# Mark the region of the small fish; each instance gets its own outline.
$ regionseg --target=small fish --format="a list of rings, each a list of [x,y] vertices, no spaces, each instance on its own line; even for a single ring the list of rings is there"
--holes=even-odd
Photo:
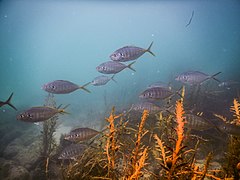
[[[39,107],[33,107],[23,112],[18,115],[17,116],[17,120],[21,120],[22,121],[34,123],[35,122],[39,122],[47,120],[51,118],[57,114],[59,113],[62,114],[67,113],[64,109],[66,108],[61,109],[45,106],[41,106]]]
[[[10,102],[13,95],[13,93],[11,93],[11,94],[7,100],[5,102],[1,101],[0,102],[0,107],[5,106],[3,105],[8,105],[13,108],[13,109],[17,111],[17,108],[10,103],[12,102]]]
[[[240,85],[240,82],[235,81],[231,80],[227,81],[224,81],[218,84],[218,86],[223,88],[230,89],[231,89],[231,87]]]
[[[100,76],[99,76],[95,78],[94,79],[91,83],[92,85],[97,86],[101,86],[107,84],[110,80],[114,80],[113,81],[116,82],[114,79],[114,75],[115,76],[114,74],[112,77],[110,77],[102,75]]]
[[[56,80],[52,82],[50,82],[48,83],[43,85],[42,88],[44,90],[50,93],[57,94],[67,94],[79,89],[81,89],[85,90],[85,91],[90,93],[91,92],[87,89],[85,87],[90,84],[90,82],[83,85],[84,86],[79,86],[69,81],[63,80]]]
[[[63,150],[58,158],[58,159],[65,160],[70,159],[74,160],[84,152],[87,148],[87,146],[83,144],[70,144],[72,145],[68,146]]]
[[[222,72],[219,72],[213,75],[208,75],[202,72],[196,71],[187,71],[189,72],[185,72],[179,75],[174,79],[177,81],[179,81],[186,84],[193,85],[201,84],[207,80],[212,79],[213,79],[218,82],[220,82],[219,80],[214,77],[221,73]]]
[[[141,103],[133,104],[131,108],[131,109],[135,111],[142,112],[144,111],[142,110],[148,110],[149,113],[155,113],[159,112],[163,110],[162,108],[150,102],[139,102]]]
[[[203,118],[200,116],[192,114],[185,114],[184,116],[186,120],[186,126],[187,128],[196,130],[201,131],[213,128],[216,128],[216,126],[208,120],[204,118]]]
[[[99,134],[99,132],[93,129],[89,128],[78,128],[71,131],[71,132],[64,137],[64,139],[72,142],[77,142],[84,141],[88,140],[92,138],[98,134]]]
[[[170,90],[171,90],[170,84],[171,83],[167,84],[163,82],[159,81],[157,82],[156,82],[152,84],[150,84],[147,88],[159,87],[166,88]]]
[[[117,50],[113,53],[110,56],[111,60],[120,62],[124,62],[134,60],[138,58],[144,54],[146,52],[148,52],[154,56],[156,55],[152,52],[151,53],[151,49],[153,42],[152,42],[148,48],[149,49],[144,49],[139,47],[131,46],[126,46],[121,48]]]
[[[136,70],[131,67],[135,62],[133,62],[127,65],[117,62],[113,61],[108,61],[106,62],[105,62],[96,67],[96,70],[101,73],[106,74],[115,74],[121,71],[126,68],[128,68],[134,71]]]
[[[221,131],[225,133],[230,134],[236,136],[240,136],[240,126],[233,124],[227,123],[222,121],[218,123],[217,122],[217,126],[220,130]]]
[[[174,91],[167,89],[169,88],[159,87],[152,87],[147,89],[139,95],[139,98],[143,99],[156,100],[162,100],[172,96],[176,94],[179,94],[177,95],[181,96],[178,91],[176,92],[172,92]]]

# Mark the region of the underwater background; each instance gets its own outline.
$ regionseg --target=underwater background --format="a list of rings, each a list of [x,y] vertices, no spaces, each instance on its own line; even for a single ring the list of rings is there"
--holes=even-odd
[[[48,94],[41,88],[43,84],[56,80],[67,80],[82,86],[101,74],[95,69],[100,63],[110,60],[110,55],[119,48],[129,45],[146,48],[153,42],[151,50],[156,56],[146,53],[135,61],[132,67],[137,71],[134,72],[127,68],[114,77],[117,83],[111,81],[104,86],[96,87],[90,85],[86,88],[92,92],[90,93],[80,90],[67,94],[54,95],[57,104],[70,105],[66,110],[69,114],[58,116],[60,124],[57,135],[59,141],[60,134],[66,133],[75,127],[90,127],[101,131],[106,122],[102,116],[110,113],[112,105],[119,111],[129,109],[133,103],[137,103],[139,94],[149,85],[154,82],[161,81],[172,84],[176,90],[181,87],[181,83],[175,81],[175,77],[183,72],[196,70],[211,75],[221,72],[217,77],[220,81],[230,80],[239,81],[240,73],[240,2],[236,0],[215,0],[209,1],[205,0],[181,1],[172,0],[152,1],[111,1],[45,0],[41,1],[33,0],[0,0],[0,100],[5,101],[14,92],[11,102],[19,111],[15,111],[9,106],[2,106],[0,110],[1,148],[0,154],[3,159],[19,162],[24,155],[13,158],[18,152],[17,146],[19,142],[14,142],[15,152],[6,154],[6,149],[9,144],[25,133],[28,140],[40,133],[41,128],[34,124],[18,121],[15,116],[30,107],[43,105]],[[225,90],[225,94],[217,98],[225,99],[229,98],[219,109],[225,109],[232,105],[233,98],[238,96],[239,89],[232,91]],[[189,22],[193,10],[194,15],[190,24],[186,26]],[[23,164],[27,170],[32,166]],[[231,94],[230,99],[226,94]]]

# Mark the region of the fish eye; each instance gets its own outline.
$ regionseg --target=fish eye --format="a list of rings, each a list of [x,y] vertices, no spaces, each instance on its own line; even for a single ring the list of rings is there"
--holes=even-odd
[[[24,115],[22,114],[19,116],[22,118],[24,118]]]
[[[55,86],[53,85],[49,86],[53,89],[55,89]]]

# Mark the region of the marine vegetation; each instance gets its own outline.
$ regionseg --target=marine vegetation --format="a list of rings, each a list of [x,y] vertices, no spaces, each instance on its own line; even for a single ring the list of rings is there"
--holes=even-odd
[[[159,159],[159,163],[163,169],[159,173],[159,179],[169,179],[167,180],[174,179],[204,179],[205,177],[209,177],[213,179],[221,179],[214,175],[218,170],[208,171],[210,161],[212,157],[211,152],[208,157],[207,157],[203,167],[201,168],[197,165],[195,157],[196,151],[198,144],[196,144],[196,149],[187,149],[186,143],[184,142],[187,137],[185,136],[184,127],[187,122],[184,116],[184,111],[182,101],[177,101],[176,106],[176,116],[177,126],[174,133],[176,137],[170,139],[173,141],[172,146],[170,146],[164,142],[159,138],[157,134],[153,135],[156,141],[156,149],[160,152],[160,156],[155,159]]]
[[[56,175],[52,175],[54,171],[50,170],[51,162],[53,165],[52,161],[54,158],[55,153],[56,155],[56,151],[57,145],[56,140],[54,136],[55,130],[56,132],[58,116],[56,114],[55,116],[47,120],[42,123],[41,139],[40,152],[40,156],[37,162],[35,170],[37,171],[39,177],[41,177],[41,179],[48,179]],[[56,108],[56,102],[55,102],[53,94],[48,94],[48,96],[46,98],[44,106],[46,106]]]
[[[228,135],[228,138],[227,143],[228,141],[227,149],[225,153],[225,157],[223,165],[223,169],[225,172],[225,178],[229,178],[240,179],[240,133],[240,104],[238,100],[236,99],[233,100],[233,104],[230,109],[230,110],[233,114],[233,118],[231,120],[227,120],[227,118],[220,115],[215,114],[215,116],[219,117],[221,119],[228,125],[231,125],[224,128],[228,131],[232,131],[238,128],[238,136],[234,135]]]
[[[66,160],[62,162],[62,173],[63,179],[185,179],[201,179],[208,178],[220,180],[222,177],[222,171],[218,169],[212,169],[211,162],[213,156],[211,152],[207,156],[204,163],[198,163],[196,156],[200,140],[195,144],[195,148],[188,147],[189,140],[189,136],[185,130],[185,125],[188,121],[184,118],[183,99],[176,102],[176,111],[175,115],[171,114],[165,115],[161,113],[155,116],[150,114],[147,110],[143,110],[140,120],[136,120],[137,114],[132,115],[127,113],[115,114],[115,108],[113,108],[111,113],[106,120],[108,124],[102,135],[97,136],[92,143],[89,144],[85,151],[66,163]],[[156,128],[149,128],[154,126]]]

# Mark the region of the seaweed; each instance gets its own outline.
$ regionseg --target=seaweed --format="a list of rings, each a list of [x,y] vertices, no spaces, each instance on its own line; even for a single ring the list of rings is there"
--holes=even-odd
[[[197,138],[197,142],[193,148],[189,148],[187,145],[189,140],[188,132],[185,131],[184,127],[187,122],[184,116],[183,98],[176,102],[176,115],[170,114],[164,116],[161,112],[155,116],[150,116],[148,111],[145,109],[141,115],[140,121],[137,115],[115,114],[115,109],[113,106],[111,113],[106,119],[108,124],[102,132],[102,136],[96,137],[93,142],[89,145],[87,149],[74,160],[70,160],[68,164],[62,164],[62,171],[63,179],[129,179],[202,179],[209,178],[219,180],[222,172],[217,169],[211,169],[211,162],[213,154],[209,153],[204,162],[199,164],[196,158],[201,138]],[[158,126],[154,128],[152,133],[149,133],[149,129],[147,129],[152,120]],[[138,119],[138,122],[136,126],[136,119]],[[176,119],[176,123],[172,121]],[[133,125],[129,123],[133,121]],[[154,139],[150,139],[153,135]]]
[[[155,158],[160,161],[159,163],[162,168],[158,176],[159,179],[204,179],[204,177],[210,177],[214,179],[221,179],[216,176],[212,174],[218,170],[214,170],[208,173],[209,163],[212,156],[211,154],[207,157],[203,168],[200,169],[196,164],[195,156],[198,145],[197,143],[194,149],[187,149],[186,142],[183,140],[187,138],[184,131],[184,126],[187,122],[184,117],[183,101],[176,101],[176,115],[177,127],[175,128],[175,132],[176,138],[173,139],[173,147],[163,141],[159,138],[157,134],[153,135],[156,141],[156,150],[160,152],[160,157]]]
[[[222,164],[223,169],[225,173],[225,177],[228,178],[240,179],[240,170],[239,166],[240,162],[240,136],[228,135],[228,140],[227,149],[225,153],[225,157]],[[231,119],[227,119],[227,118],[217,114],[215,114],[215,116],[223,120],[225,124],[226,123],[233,124],[237,126],[240,126],[240,104],[237,99],[235,99],[233,100],[233,104],[230,108],[230,110],[233,114],[233,118]]]
[[[42,123],[42,128],[40,137],[41,139],[40,151],[40,155],[37,161],[37,166],[36,164],[35,170],[38,175],[37,176],[41,179],[50,179],[53,177],[55,177],[57,172],[54,172],[53,167],[55,163],[54,161],[54,157],[56,153],[57,145],[56,140],[54,136],[55,130],[56,132],[58,116],[57,115],[47,120]],[[54,95],[49,93],[46,98],[44,106],[48,106],[56,108],[56,102],[54,99]]]

